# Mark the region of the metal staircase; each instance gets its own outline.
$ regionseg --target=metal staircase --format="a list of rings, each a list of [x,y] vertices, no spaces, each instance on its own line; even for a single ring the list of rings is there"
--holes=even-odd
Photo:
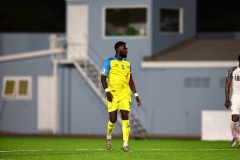
[[[92,60],[93,59],[89,58],[84,60],[66,60],[65,58],[61,57],[54,57],[55,60],[59,63],[73,64],[79,72],[83,77],[84,79],[97,95],[103,103],[105,106],[106,104],[105,92],[102,87],[101,80],[100,67],[95,64]],[[146,131],[141,124],[134,114],[135,113],[131,112],[129,117],[131,126],[131,131],[132,135],[136,138],[144,138],[148,135]],[[59,37],[56,35],[52,35],[50,38],[50,48],[54,50],[60,48],[62,49],[66,47],[66,39],[63,37]],[[118,123],[122,124],[121,123],[121,118],[119,114],[118,116]],[[88,46],[88,47],[96,53],[91,46]]]
[[[86,81],[89,85],[94,91],[98,96],[104,104],[106,104],[105,99],[105,91],[103,90],[100,78],[101,77],[99,67],[97,67],[89,58],[88,60],[78,61],[74,61],[73,63],[74,65]],[[146,137],[146,131],[142,126],[138,119],[136,118],[132,112],[130,112],[130,118],[129,116],[131,127],[131,132],[134,137],[138,138],[142,138]],[[118,117],[118,121],[121,125],[121,118],[119,114]]]

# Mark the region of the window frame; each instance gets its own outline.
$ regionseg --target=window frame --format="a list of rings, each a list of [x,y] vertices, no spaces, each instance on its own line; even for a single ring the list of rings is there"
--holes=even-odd
[[[3,79],[3,83],[2,96],[4,99],[13,100],[28,100],[32,99],[32,77],[28,76],[4,76]],[[19,92],[20,88],[18,87],[20,87],[19,83],[21,82],[19,81],[27,81],[27,94],[25,95],[20,95]],[[14,81],[15,85],[14,86],[13,93],[11,94],[5,94],[6,85],[8,81]]]
[[[102,11],[102,38],[105,39],[120,39],[118,38],[123,39],[145,39],[149,38],[150,31],[149,28],[149,6],[145,5],[105,5],[107,6],[103,6]],[[146,10],[146,30],[147,34],[146,35],[130,36],[106,36],[105,32],[106,22],[106,10],[109,9],[117,9],[115,8],[124,9],[130,9],[145,8]]]
[[[158,15],[160,16],[159,19],[160,20],[159,23],[159,32],[163,34],[183,34],[184,32],[184,8],[182,7],[160,7],[159,10],[160,14]],[[178,16],[179,20],[179,25],[178,23],[179,27],[179,31],[175,32],[171,31],[162,31],[160,30],[161,26],[161,9],[176,10],[180,11],[179,12],[179,18]]]

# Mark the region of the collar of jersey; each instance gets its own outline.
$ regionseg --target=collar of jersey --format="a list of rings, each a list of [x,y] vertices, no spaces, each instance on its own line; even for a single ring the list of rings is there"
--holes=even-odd
[[[113,57],[114,59],[120,62],[125,60],[125,58],[121,59],[123,60],[118,60],[114,55]]]

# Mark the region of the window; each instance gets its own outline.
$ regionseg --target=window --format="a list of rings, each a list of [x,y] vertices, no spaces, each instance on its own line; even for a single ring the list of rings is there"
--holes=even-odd
[[[15,85],[15,81],[13,80],[8,80],[10,81],[6,81],[5,84],[4,95],[9,96],[13,96]]]
[[[19,77],[15,76],[17,77],[4,77],[3,82],[3,93],[2,91],[3,98],[10,99],[31,99],[32,95],[30,94],[32,93],[31,90],[32,89],[31,82],[31,77]]]
[[[173,9],[161,8],[160,11],[160,30],[161,32],[170,33],[182,33],[183,31],[183,26],[182,28],[183,22],[183,9]]]
[[[124,7],[115,7],[108,8],[110,7],[106,8],[105,7],[104,14],[105,19],[104,26],[104,37],[108,37],[125,36],[130,37],[147,36],[147,11],[146,7],[136,7],[132,8]]]

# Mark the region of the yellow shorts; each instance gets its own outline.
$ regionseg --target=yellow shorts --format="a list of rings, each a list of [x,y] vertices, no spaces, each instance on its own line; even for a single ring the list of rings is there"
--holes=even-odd
[[[120,100],[118,100],[113,98],[113,101],[111,102],[110,103],[107,99],[106,101],[108,109],[108,112],[111,112],[117,110],[119,111],[122,110],[130,111],[131,109],[131,98],[132,97],[128,96]]]

